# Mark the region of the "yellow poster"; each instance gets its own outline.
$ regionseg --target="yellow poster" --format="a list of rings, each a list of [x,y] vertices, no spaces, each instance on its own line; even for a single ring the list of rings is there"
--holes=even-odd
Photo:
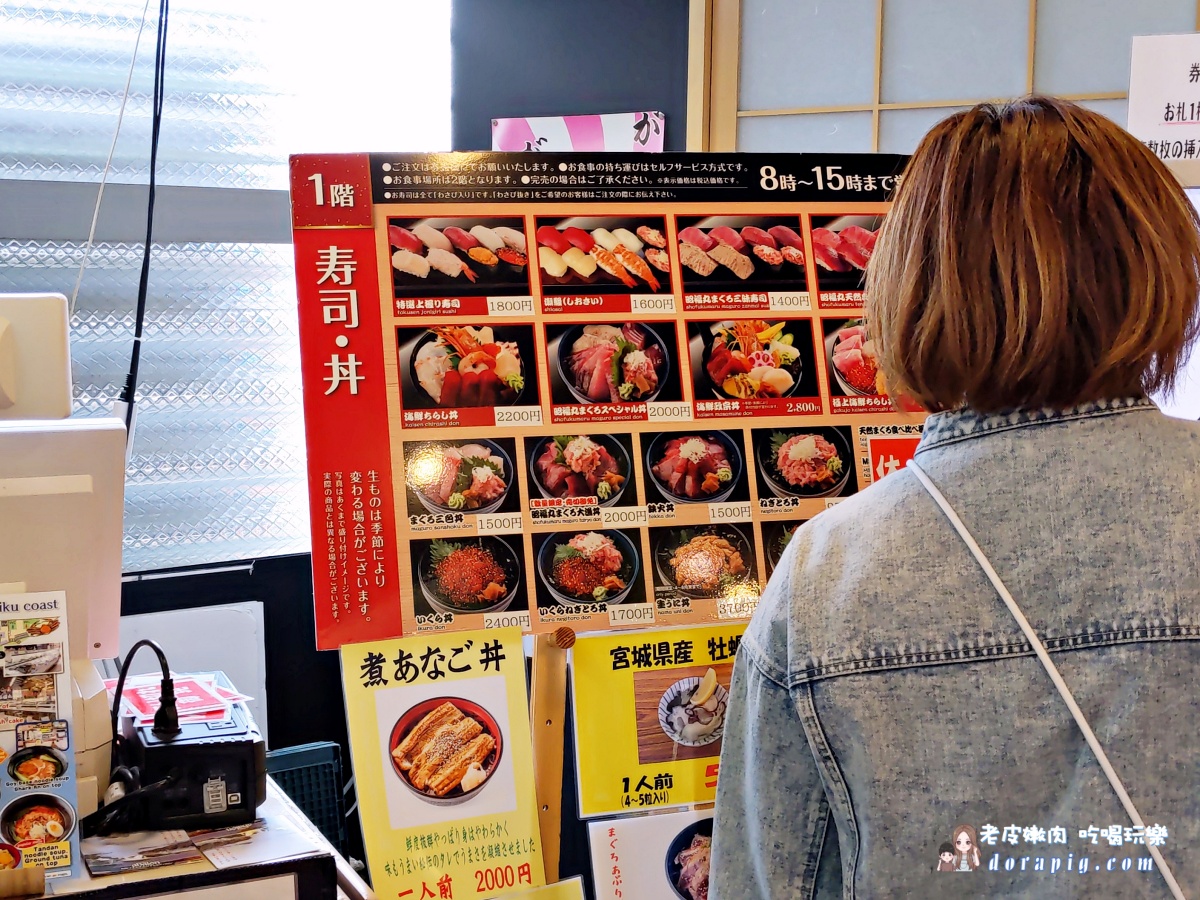
[[[543,885],[545,879],[538,837],[524,658],[519,628],[434,635],[342,646],[342,673],[364,840],[374,888],[382,896],[415,900],[434,898],[489,898]]]
[[[734,660],[745,623],[580,637],[574,647],[573,687],[581,817],[593,816],[713,801]]]

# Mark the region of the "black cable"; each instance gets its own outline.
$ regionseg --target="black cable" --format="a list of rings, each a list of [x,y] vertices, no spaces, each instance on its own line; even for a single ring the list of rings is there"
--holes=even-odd
[[[125,419],[127,434],[131,432],[140,359],[140,353],[146,307],[153,229],[154,210],[156,189],[156,169],[165,90],[165,71],[166,41],[169,1],[160,0],[155,53],[154,83],[152,101],[152,125],[146,235],[139,281],[133,344],[130,367],[120,399],[126,404]]]
[[[143,647],[150,647],[158,657],[162,676],[159,707],[154,716],[153,733],[160,736],[172,736],[180,733],[176,701],[170,669],[164,651],[154,640],[142,639],[132,646],[121,667],[115,690],[111,717],[113,742],[109,768],[115,772],[119,764],[119,747],[122,737],[118,729],[122,696],[125,683],[131,663],[137,651]]]

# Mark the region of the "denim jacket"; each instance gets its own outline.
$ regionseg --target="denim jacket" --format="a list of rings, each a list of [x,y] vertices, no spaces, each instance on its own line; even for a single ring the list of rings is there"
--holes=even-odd
[[[963,519],[1043,641],[1146,823],[1146,831],[1135,830],[1030,645],[967,549],[912,472],[901,470],[815,518],[795,533],[739,648],[724,735],[716,811],[711,898],[1168,897],[1168,891],[1143,842],[1156,841],[1189,899],[1200,892],[1200,426],[1163,416],[1146,401],[1129,399],[1071,409],[984,416],[967,411],[933,415],[927,422],[915,458]],[[960,846],[945,868],[939,873],[939,848],[958,837]]]

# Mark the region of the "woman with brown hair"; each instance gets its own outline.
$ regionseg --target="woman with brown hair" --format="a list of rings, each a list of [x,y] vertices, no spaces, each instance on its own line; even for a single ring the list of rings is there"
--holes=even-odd
[[[1199,329],[1200,223],[1179,184],[1145,147],[1107,119],[1069,103],[1036,97],[1004,105],[985,104],[952,116],[929,132],[910,161],[868,272],[867,322],[888,384],[931,411],[912,465],[818,516],[795,534],[740,645],[725,726],[714,836],[711,898],[934,897],[949,893],[925,860],[955,822],[956,864],[978,862],[969,887],[971,897],[1154,897],[1200,893],[1200,767],[1196,747],[1200,656],[1200,427],[1159,414],[1146,396],[1172,387]]]

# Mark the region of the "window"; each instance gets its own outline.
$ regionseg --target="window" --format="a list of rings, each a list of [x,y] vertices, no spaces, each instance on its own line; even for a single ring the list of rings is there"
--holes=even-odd
[[[308,551],[310,543],[287,181],[287,155],[294,152],[447,149],[450,142],[449,4],[388,5],[378,0],[345,0],[318,13],[276,0],[192,0],[172,3],[169,19],[165,108],[160,148],[155,232],[135,438],[126,487],[124,570],[131,572]],[[88,236],[96,193],[112,138],[145,2],[0,2],[0,131],[0,291],[55,290],[71,296]],[[72,345],[77,416],[109,415],[128,367],[145,213],[156,4],[150,4],[96,235],[74,310]]]
[[[739,24],[713,36],[714,42],[739,42],[735,52],[714,55],[712,134],[726,136],[711,148],[747,151],[911,152],[922,135],[940,118],[974,103],[1037,91],[1074,99],[1124,124],[1132,35],[1194,31],[1198,26],[1198,8],[1193,0],[1020,0],[998,3],[987,0],[840,0],[834,3],[796,3],[789,0],[714,0],[718,7],[733,6],[732,14],[717,12],[718,19]],[[736,90],[722,95],[716,85],[720,80],[736,82]]]

